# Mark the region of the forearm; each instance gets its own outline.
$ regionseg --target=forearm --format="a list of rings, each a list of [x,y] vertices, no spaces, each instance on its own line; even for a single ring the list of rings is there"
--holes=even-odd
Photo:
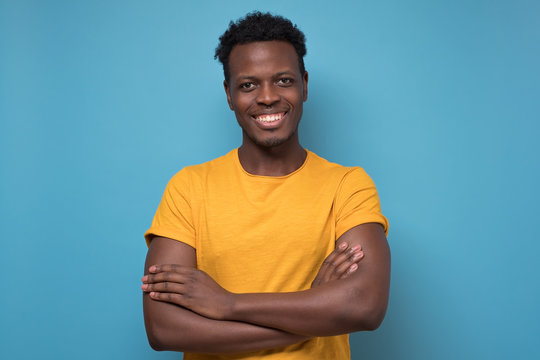
[[[207,318],[172,303],[153,300],[146,291],[143,296],[144,319],[149,343],[156,350],[164,350],[190,352],[217,353],[238,353],[266,349],[277,348],[307,340],[305,336],[294,335],[280,330],[234,321],[220,321]],[[181,242],[165,238],[156,237],[152,241],[147,256],[145,267],[145,275],[149,275],[149,267],[153,264],[165,263],[178,264],[194,268],[196,267],[196,260],[195,249]]]
[[[327,282],[308,290],[288,293],[234,294],[222,288],[205,272],[192,267],[172,264],[156,265],[149,268],[150,274],[144,275],[142,289],[150,295],[145,300],[149,310],[148,318],[160,321],[155,333],[167,349],[209,352],[233,352],[253,350],[244,344],[252,342],[255,349],[270,348],[302,341],[305,337],[337,335],[356,331],[376,329],[382,321],[387,308],[390,278],[390,253],[382,227],[376,224],[366,224],[355,227],[344,234],[339,241],[345,241],[350,244],[361,244],[367,255],[348,278]],[[171,308],[160,307],[155,313],[150,310],[160,302],[176,304]],[[213,348],[207,348],[206,339],[213,344]],[[200,315],[185,312],[183,308],[188,309]],[[147,331],[153,332],[152,327],[147,324]],[[183,311],[169,311],[176,308]],[[168,311],[175,316],[167,316]],[[238,348],[234,347],[238,338]],[[178,320],[174,317],[182,315]]]
[[[328,336],[348,333],[365,330],[373,330],[378,327],[384,316],[387,301],[384,294],[378,298],[372,292],[350,286],[345,280],[340,280],[312,289],[300,292],[286,293],[238,294],[233,295],[234,299],[234,306],[226,317],[229,320],[235,320],[280,329],[288,332],[310,336]]]
[[[155,350],[162,350],[207,353],[241,353],[282,347],[307,340],[309,337],[288,333],[281,330],[235,321],[226,321],[212,320],[173,304],[154,301],[146,293],[143,297],[146,330],[150,344]]]
[[[390,251],[382,227],[377,224],[366,224],[355,227],[344,234],[338,242],[345,241],[351,244],[361,244],[366,256],[358,266],[358,270],[348,278],[329,282],[315,288],[295,293],[241,294],[232,294],[233,302],[231,308],[224,318],[228,320],[235,320],[279,329],[289,332],[309,336],[327,336],[366,330],[375,330],[384,318],[388,301],[390,281]]]

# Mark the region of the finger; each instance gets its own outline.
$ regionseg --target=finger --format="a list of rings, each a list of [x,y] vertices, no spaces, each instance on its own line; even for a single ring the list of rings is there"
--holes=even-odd
[[[353,273],[358,269],[358,265],[359,264],[355,263],[351,265],[343,276],[342,278],[346,278]]]
[[[359,261],[358,257],[358,253],[361,252],[361,246],[358,244],[348,248],[346,252],[343,253],[336,257],[334,261],[335,266],[332,270],[332,273],[327,276],[328,281],[338,279],[342,276],[351,264],[357,261]]]
[[[154,292],[150,292],[149,294],[152,299],[154,300],[172,303],[178,305],[183,306],[184,300],[183,296],[179,294],[171,293]]]
[[[344,252],[347,248],[348,247],[348,243],[344,242],[341,242],[336,248],[334,251],[336,253],[340,253]]]
[[[322,266],[326,267],[326,268],[334,266],[337,258],[342,254],[345,253],[348,247],[348,244],[344,242],[341,242],[338,247],[331,252],[325,259]]]
[[[320,285],[322,283],[327,281],[332,278],[334,269],[339,262],[337,258],[346,251],[349,246],[347,242],[340,242],[337,246],[325,259],[321,265],[317,274],[311,285],[313,287]]]
[[[333,272],[336,266],[340,264],[339,257],[347,251],[348,245],[346,242],[341,242],[336,248],[324,261],[319,272],[318,277],[323,281],[328,281],[332,275]]]
[[[145,292],[156,292],[171,293],[184,294],[185,290],[185,289],[184,285],[178,283],[170,282],[160,282],[162,283],[148,284],[142,284],[141,289]]]
[[[150,283],[167,282],[186,283],[190,277],[190,275],[186,275],[174,272],[161,272],[161,273],[145,275],[142,279],[142,283]]]
[[[348,275],[348,271],[349,271],[352,265],[356,265],[354,269],[354,271],[357,269],[357,265],[359,261],[364,257],[364,253],[360,250],[361,251],[356,251],[349,256],[346,260],[337,267],[336,268],[334,272],[334,276],[336,279],[341,278]]]
[[[357,244],[353,246],[348,248],[347,251],[339,255],[335,260],[336,268],[348,261],[357,254],[362,251],[361,245]]]
[[[338,279],[344,270],[343,271],[343,266],[345,266],[345,269],[352,263],[348,261],[354,254],[362,248],[358,244],[351,247],[347,247],[347,250],[340,253],[336,254],[332,261],[332,266],[328,268],[327,272],[325,275],[325,281],[328,281]]]
[[[192,267],[183,266],[176,264],[157,264],[149,267],[149,272],[152,273],[169,272],[188,273],[194,270],[196,270]]]
[[[357,244],[348,249],[346,253],[341,255],[339,259],[336,260],[339,264],[339,265],[335,267],[337,268],[343,265],[347,266],[347,264],[350,265],[355,262],[359,261],[363,256],[362,247],[358,244]]]

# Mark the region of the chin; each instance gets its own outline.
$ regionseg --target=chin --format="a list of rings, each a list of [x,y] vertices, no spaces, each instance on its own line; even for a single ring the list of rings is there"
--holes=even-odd
[[[273,147],[278,146],[284,144],[287,140],[288,139],[274,137],[273,138],[269,138],[265,139],[262,141],[257,142],[257,145],[265,147]]]
[[[260,147],[269,148],[276,147],[282,145],[286,143],[293,138],[297,131],[294,131],[289,134],[285,136],[270,136],[259,138],[248,133],[244,132],[245,135],[256,145]]]

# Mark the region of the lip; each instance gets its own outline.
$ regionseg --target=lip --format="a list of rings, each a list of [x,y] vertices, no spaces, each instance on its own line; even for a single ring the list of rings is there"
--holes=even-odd
[[[282,111],[280,112],[264,113],[260,113],[256,115],[252,115],[251,117],[252,119],[259,128],[264,129],[272,129],[279,128],[281,125],[286,119],[288,115],[288,111]],[[264,122],[264,121],[257,120],[256,117],[262,115],[280,114],[283,113],[283,116],[279,119],[277,120]]]

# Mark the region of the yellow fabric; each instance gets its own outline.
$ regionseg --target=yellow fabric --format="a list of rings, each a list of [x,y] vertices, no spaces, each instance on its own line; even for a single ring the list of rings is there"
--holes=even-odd
[[[387,232],[388,220],[381,214],[378,195],[374,183],[362,168],[346,167],[326,161],[308,150],[306,160],[301,168],[286,176],[274,177],[252,175],[244,171],[238,159],[237,148],[224,156],[206,163],[185,168],[176,174],[169,182],[150,228],[144,235],[148,243],[154,235],[182,241],[196,249],[198,268],[208,273],[222,286],[231,292],[288,292],[308,289],[325,257],[334,249],[335,241],[346,231],[359,224],[371,222],[381,223]],[[350,359],[348,335],[316,338],[304,343],[273,350],[247,354],[222,356],[193,354],[185,354],[185,359],[303,359]]]

